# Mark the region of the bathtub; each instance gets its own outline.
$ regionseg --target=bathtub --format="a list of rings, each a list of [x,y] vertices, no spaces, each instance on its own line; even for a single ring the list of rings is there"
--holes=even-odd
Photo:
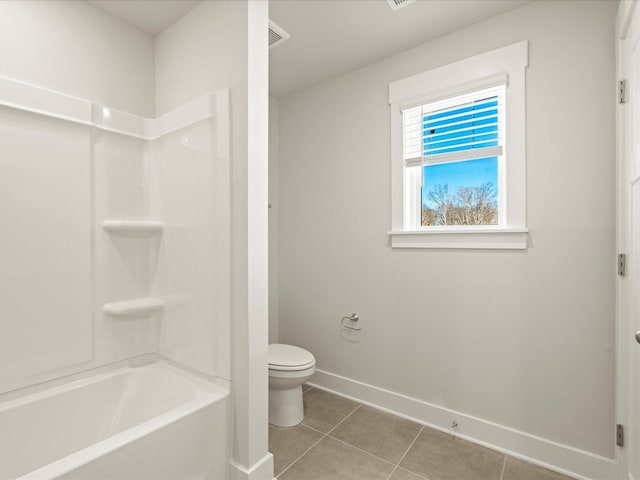
[[[40,480],[53,479],[112,480],[116,479],[219,480],[228,478],[230,408],[228,386],[220,385],[163,361],[156,361],[142,366],[121,366],[110,371],[103,371],[8,399],[0,403],[0,479]]]

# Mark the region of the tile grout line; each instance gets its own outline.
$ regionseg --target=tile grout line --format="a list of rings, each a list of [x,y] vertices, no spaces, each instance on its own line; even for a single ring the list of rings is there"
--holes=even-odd
[[[360,404],[342,420],[326,433],[311,447],[287,467],[281,474],[283,473],[295,463],[320,441],[327,437],[335,440],[343,444],[353,448],[363,453],[393,466],[393,468],[386,480],[388,480],[398,467],[400,463],[405,457],[418,438],[425,428],[425,426],[421,426],[413,440],[399,460],[395,464],[374,454],[333,436],[330,434],[335,430],[358,410],[363,405]],[[303,425],[319,433],[324,433],[320,431],[303,423]],[[411,472],[412,473],[423,478],[422,476]]]
[[[306,450],[299,456],[293,461],[284,469],[278,474],[276,478],[281,478],[279,477],[283,474],[312,449],[322,440],[328,435],[326,434],[325,434],[321,437]]]
[[[375,458],[391,465],[394,465],[393,463],[389,461],[377,456],[374,454],[360,448],[347,442],[337,438],[330,434],[336,429],[357,411],[363,405],[358,403],[358,406],[348,415],[327,433],[325,436],[333,439],[343,444],[353,448],[359,451]],[[395,470],[395,465],[394,468],[392,471]]]
[[[299,424],[309,429],[322,435],[322,436],[326,436],[327,434],[326,432],[322,432],[322,431],[310,426],[303,423]]]
[[[326,435],[329,435],[337,428],[355,413],[362,405],[363,404],[358,404],[352,412],[350,413],[342,420],[326,433]]]
[[[395,465],[394,466],[391,470],[391,474],[390,472],[388,476],[387,475],[387,480],[388,480],[392,477],[394,472],[399,468],[397,467],[399,466]]]
[[[394,467],[386,478],[386,480],[390,480],[390,479],[393,475],[396,470],[397,470],[398,466],[396,464]]]
[[[331,435],[332,429],[329,433],[325,434],[325,437],[328,437],[350,447],[351,447],[367,455],[375,458],[386,463],[394,466],[391,472],[387,478],[388,480],[393,473],[399,465],[415,442],[420,434],[424,429],[426,427],[422,426],[409,446],[398,462],[395,464],[372,453],[362,449],[350,443],[335,437]],[[354,410],[349,416],[356,412]],[[415,474],[418,476],[422,477],[422,475]],[[345,417],[344,421],[349,417]],[[334,429],[337,428],[338,424]]]
[[[407,469],[403,467],[397,466],[397,469],[405,471],[418,478],[424,480],[431,480],[427,477]]]
[[[312,449],[321,441],[328,436],[330,432],[331,432],[357,411],[362,405],[358,404],[352,412],[351,412],[328,432],[326,433],[320,431],[301,422],[301,426],[302,425],[312,430],[322,434],[323,436],[321,437],[298,457],[292,462],[284,469],[280,472],[276,478],[278,478],[283,474],[296,463],[305,455]],[[312,386],[309,390],[313,388]]]
[[[398,465],[394,470],[394,472],[397,470],[401,470],[407,472],[413,476],[417,477],[418,479],[425,480],[430,480],[429,478],[417,473],[407,469]]]
[[[328,434],[327,435],[328,437],[341,443],[345,445],[355,449],[369,456],[373,457],[390,465],[395,466],[393,463],[380,457],[379,457],[372,453],[362,449],[345,441],[332,436]]]
[[[394,468],[387,478],[387,480],[389,480],[393,474],[397,469],[404,458],[405,458],[409,451],[415,443],[420,435],[423,431],[425,428],[425,426],[422,426],[411,443],[398,461],[394,467]]]
[[[505,453],[501,472],[499,480],[503,480],[505,468],[506,466],[507,456]]]
[[[420,435],[424,430],[426,426],[422,426],[409,446],[405,452],[397,463],[398,466],[406,456],[411,448],[415,443]]]

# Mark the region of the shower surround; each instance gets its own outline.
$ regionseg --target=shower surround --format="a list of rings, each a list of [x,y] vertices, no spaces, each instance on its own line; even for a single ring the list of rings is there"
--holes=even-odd
[[[72,478],[76,470],[97,479],[134,471],[148,478],[160,478],[162,461],[148,463],[148,474],[124,458],[139,456],[153,458],[174,443],[198,443],[203,452],[219,452],[216,462],[194,460],[192,455],[182,455],[190,467],[175,472],[197,468],[196,479],[227,476],[230,447],[229,194],[229,90],[207,94],[156,119],[148,119],[7,78],[0,78],[0,142],[2,150],[0,189],[3,193],[0,212],[6,222],[0,275],[6,319],[0,325],[0,405],[2,430],[0,464],[9,469],[2,478]],[[13,454],[11,446],[21,437],[44,439],[42,445]],[[111,352],[100,351],[96,336],[113,341]],[[33,432],[29,422],[38,424],[42,431]],[[87,370],[99,358],[102,366]],[[147,366],[134,368],[144,358]],[[141,445],[151,445],[147,454]]]

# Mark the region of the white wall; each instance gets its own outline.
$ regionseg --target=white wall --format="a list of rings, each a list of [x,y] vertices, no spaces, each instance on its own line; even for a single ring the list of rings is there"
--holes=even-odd
[[[269,99],[269,176],[269,202],[271,206],[269,210],[269,328],[269,343],[277,343],[278,339],[278,248],[279,244],[278,239],[279,211],[279,189],[278,184],[279,172],[278,168],[279,142],[279,110],[278,99],[270,96]]]
[[[279,212],[279,340],[307,348],[317,357],[317,368],[595,454],[612,458],[614,421],[614,19],[617,3],[605,1],[538,1],[451,34],[411,50],[280,99]],[[530,40],[530,66],[527,72],[527,215],[531,246],[526,252],[399,250],[389,248],[390,208],[389,121],[388,82],[522,40]],[[354,312],[360,314],[361,335],[344,338],[339,330],[340,317]]]
[[[86,99],[112,108],[147,117],[154,117],[154,75],[153,38],[146,34],[84,2],[71,0],[28,1],[1,1],[0,7],[0,75]]]
[[[102,306],[106,302],[139,296],[143,288],[135,244],[112,238],[101,229],[101,222],[108,218],[139,218],[144,209],[142,141],[35,114],[1,108],[0,128],[3,134],[0,175],[12,188],[2,188],[3,216],[7,233],[2,253],[6,256],[0,276],[3,310],[0,326],[0,337],[4,338],[0,392],[112,362],[155,350],[157,335],[152,318],[126,323],[103,315]],[[0,2],[0,75],[95,102],[113,108],[148,116],[153,116],[153,39],[83,2],[25,2]]]
[[[215,91],[225,88],[231,88],[233,114],[246,116],[246,97],[245,92],[247,80],[247,49],[246,2],[236,2],[232,0],[203,2],[177,22],[156,37],[155,44],[155,80],[156,84],[155,97],[156,112],[158,116],[211,91]],[[233,131],[233,149],[239,149],[238,154],[246,154],[246,131]]]
[[[272,456],[268,454],[267,419],[268,378],[267,373],[268,310],[267,243],[267,94],[267,3],[259,0],[250,2],[230,0],[201,3],[184,17],[156,38],[156,111],[159,115],[207,92],[230,87],[231,99],[231,229],[230,316],[232,341],[231,376],[235,413],[234,424],[234,460],[236,473],[251,478],[269,478],[273,476]]]

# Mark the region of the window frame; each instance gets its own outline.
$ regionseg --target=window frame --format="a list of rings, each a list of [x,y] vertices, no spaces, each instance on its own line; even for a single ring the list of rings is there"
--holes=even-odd
[[[528,65],[528,41],[524,41],[491,51],[393,82],[389,86],[389,100],[391,111],[391,127],[392,227],[389,233],[392,248],[454,248],[527,249],[526,204],[526,163],[525,70]],[[495,86],[505,84],[505,122],[504,163],[501,167],[501,183],[498,187],[502,211],[499,225],[409,227],[408,216],[415,215],[416,192],[421,186],[414,183],[409,187],[407,178],[404,151],[403,110]]]

